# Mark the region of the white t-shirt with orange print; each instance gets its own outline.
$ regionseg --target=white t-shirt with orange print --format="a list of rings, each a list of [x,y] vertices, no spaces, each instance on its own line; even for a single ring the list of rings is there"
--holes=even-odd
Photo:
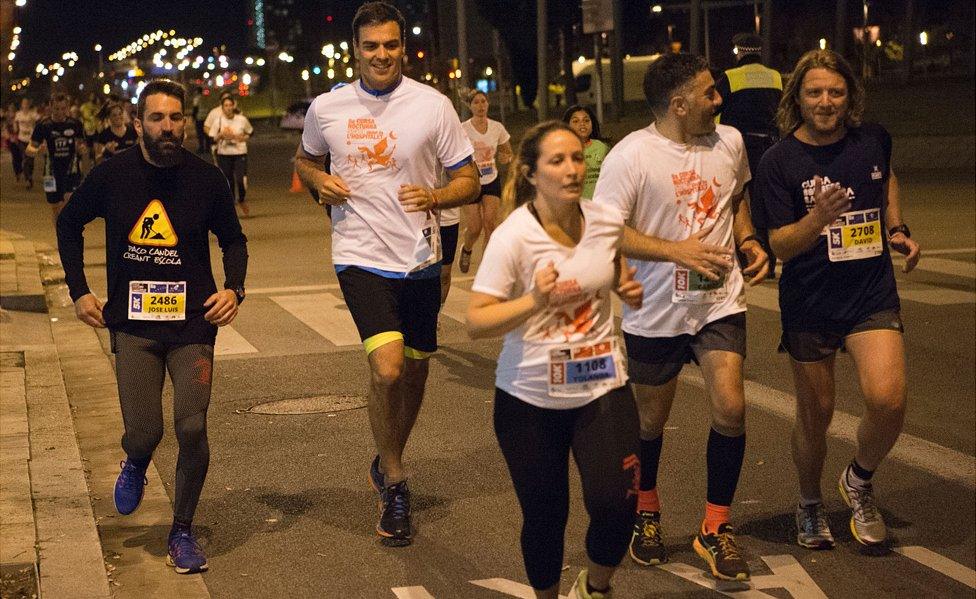
[[[398,273],[409,273],[432,265],[440,259],[439,244],[430,241],[439,235],[436,216],[425,212],[406,213],[397,198],[402,183],[437,188],[442,171],[456,166],[472,156],[473,148],[462,130],[459,118],[449,100],[433,88],[405,77],[389,94],[373,95],[358,82],[318,96],[307,111],[302,140],[304,151],[313,156],[331,155],[331,171],[348,185],[352,195],[348,201],[332,208],[332,258],[334,264],[360,266]]]
[[[572,248],[560,244],[552,239],[525,204],[512,212],[492,234],[472,287],[473,291],[490,295],[505,301],[521,297],[533,287],[535,272],[544,269],[551,260],[559,274],[555,289],[550,295],[548,307],[505,335],[496,370],[496,387],[534,406],[551,409],[573,409],[584,405],[625,384],[627,376],[621,349],[615,338],[611,296],[616,285],[614,261],[622,240],[623,218],[614,208],[583,201],[581,205],[585,225],[580,242]],[[563,366],[578,369],[590,367],[588,360],[559,360],[559,353],[576,354],[580,348],[597,347],[612,342],[613,354],[605,357],[614,361],[615,377],[596,380],[586,388],[570,385],[553,385],[552,376]]]
[[[734,249],[732,199],[742,192],[751,176],[741,134],[735,128],[719,124],[714,133],[694,138],[689,144],[680,144],[663,137],[652,124],[627,136],[606,155],[594,193],[594,202],[617,208],[636,232],[671,241],[682,240],[706,227],[715,226],[704,242]],[[696,275],[669,262],[653,262],[629,259],[630,265],[638,269],[634,277],[644,285],[643,306],[636,310],[624,305],[622,328],[625,332],[645,337],[672,337],[684,334],[696,334],[708,323],[746,310],[743,279],[737,260],[718,288],[694,292]]]

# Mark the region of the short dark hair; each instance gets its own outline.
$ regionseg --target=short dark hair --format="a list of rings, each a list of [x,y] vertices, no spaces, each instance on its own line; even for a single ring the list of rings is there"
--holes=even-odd
[[[139,96],[137,104],[137,118],[143,119],[147,99],[150,95],[157,94],[162,94],[179,99],[182,111],[186,104],[186,91],[183,85],[170,79],[163,78],[151,80],[143,89]]]
[[[645,97],[652,111],[657,118],[666,113],[671,99],[679,90],[690,82],[701,72],[709,69],[708,63],[701,57],[687,53],[672,53],[663,55],[649,65],[644,77],[643,86]]]
[[[70,102],[71,98],[67,95],[63,93],[59,92],[53,94],[50,99],[49,103],[52,105],[56,103],[66,102]]]
[[[360,6],[355,15],[352,24],[354,45],[358,44],[360,28],[367,26],[380,25],[387,22],[396,22],[399,28],[401,41],[405,40],[405,21],[401,12],[394,6],[386,2],[380,1],[369,1]]]
[[[587,114],[591,121],[592,127],[590,139],[592,139],[603,141],[600,130],[600,124],[594,111],[586,105],[576,104],[569,107],[564,113],[562,119],[564,123],[569,124],[572,117],[576,112],[583,112]]]

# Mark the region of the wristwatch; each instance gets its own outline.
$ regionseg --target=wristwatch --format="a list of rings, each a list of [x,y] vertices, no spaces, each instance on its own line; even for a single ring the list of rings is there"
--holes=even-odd
[[[242,286],[231,289],[235,294],[238,305],[240,305],[244,300],[246,295],[244,287]]]
[[[911,233],[909,228],[906,224],[902,224],[897,226],[891,227],[888,231],[889,238],[893,236],[898,233],[902,233],[906,237],[911,238]]]

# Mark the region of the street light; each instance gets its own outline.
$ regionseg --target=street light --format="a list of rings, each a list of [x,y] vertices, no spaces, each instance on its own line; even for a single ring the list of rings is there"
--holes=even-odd
[[[663,11],[663,7],[659,4],[657,4],[652,6],[651,11],[654,13],[660,13]]]
[[[417,36],[421,36],[422,30],[420,26],[413,26],[412,31],[413,35]]]

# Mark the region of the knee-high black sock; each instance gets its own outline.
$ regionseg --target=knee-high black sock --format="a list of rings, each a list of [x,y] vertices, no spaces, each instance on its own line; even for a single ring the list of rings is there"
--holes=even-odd
[[[745,444],[745,434],[733,437],[725,436],[712,428],[709,435],[706,454],[707,468],[707,502],[722,506],[731,506],[737,485],[744,456]]]
[[[657,478],[661,453],[663,444],[663,434],[652,440],[640,439],[640,481],[639,490],[646,491],[656,488],[657,484]]]

